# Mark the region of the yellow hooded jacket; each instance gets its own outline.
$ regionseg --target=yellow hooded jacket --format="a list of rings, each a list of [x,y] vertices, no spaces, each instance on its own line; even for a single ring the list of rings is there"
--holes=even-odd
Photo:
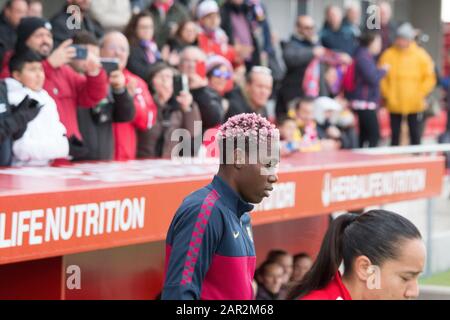
[[[402,114],[404,115],[423,112],[425,108],[425,99],[432,91],[436,84],[436,78],[433,61],[426,51],[413,42],[407,49],[401,50],[394,46],[386,50],[381,57],[379,63],[380,66],[388,65],[389,69],[387,75],[381,80],[381,93],[386,102],[386,106],[390,113]]]

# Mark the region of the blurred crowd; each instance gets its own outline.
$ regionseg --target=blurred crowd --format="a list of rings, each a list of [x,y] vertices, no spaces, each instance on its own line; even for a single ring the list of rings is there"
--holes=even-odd
[[[198,1],[154,0],[149,4],[138,0],[68,0],[50,20],[43,18],[43,6],[39,0],[8,0],[0,16],[0,166],[49,165],[56,161],[109,160],[127,160],[147,158],[170,158],[177,142],[171,135],[178,129],[188,130],[193,146],[178,156],[197,156],[208,142],[193,143],[211,134],[230,117],[243,113],[255,113],[265,116],[279,127],[282,137],[282,154],[379,146],[380,140],[379,109],[385,107],[390,116],[391,145],[403,144],[402,123],[407,123],[409,135],[405,138],[412,144],[421,144],[426,117],[435,111],[430,94],[439,84],[449,94],[448,79],[440,78],[431,57],[420,44],[418,31],[408,22],[394,22],[389,1],[378,2],[380,23],[378,29],[369,29],[362,16],[360,7],[354,2],[344,9],[334,5],[327,6],[323,25],[306,15],[298,16],[291,37],[278,42],[269,22],[268,12],[261,0],[202,0]]]

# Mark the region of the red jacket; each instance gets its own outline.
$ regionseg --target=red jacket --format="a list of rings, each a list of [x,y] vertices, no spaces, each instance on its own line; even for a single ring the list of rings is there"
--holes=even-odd
[[[2,63],[0,75],[0,79],[4,79],[10,77],[9,67],[9,63],[14,53],[15,52],[11,50],[9,51],[8,51],[4,54]]]
[[[157,107],[149,91],[147,84],[143,80],[126,69],[123,71],[128,85],[133,79],[137,83],[136,90],[134,97],[134,103],[136,112],[134,120],[128,123],[114,123],[113,126],[115,142],[115,160],[123,161],[126,160],[132,160],[136,158],[137,143],[136,130],[146,130],[155,124],[157,113]]]
[[[76,111],[78,106],[82,106],[87,108],[91,108],[97,105],[107,95],[108,85],[107,76],[103,68],[99,75],[95,77],[81,75],[76,72],[70,67],[66,65],[59,68],[53,68],[46,59],[43,63],[45,78],[44,88],[55,101],[58,109],[60,120],[66,128],[68,137],[76,135],[81,141],[82,137],[79,130]],[[2,69],[0,76],[5,78],[10,76],[8,65],[13,53],[8,51],[4,58]]]
[[[232,46],[225,42],[221,43],[215,40],[209,35],[201,31],[198,36],[198,44],[199,48],[203,50],[207,55],[218,55],[222,56],[228,60],[233,66],[238,66],[236,52]]]
[[[68,137],[75,135],[80,139],[82,139],[79,129],[77,119],[77,107],[80,106],[88,108],[94,107],[103,99],[107,96],[108,84],[106,72],[102,69],[99,75],[94,77],[81,75],[76,72],[70,67],[66,65],[58,68],[53,68],[45,59],[43,66],[46,78],[44,88],[56,102],[61,121],[66,127]]]
[[[313,291],[302,297],[300,300],[352,300],[351,296],[347,289],[343,283],[339,270],[332,280],[325,288]]]

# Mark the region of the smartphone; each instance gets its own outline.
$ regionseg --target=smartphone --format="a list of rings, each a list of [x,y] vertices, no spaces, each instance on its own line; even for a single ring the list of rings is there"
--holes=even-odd
[[[180,75],[175,75],[173,79],[174,97],[177,97],[180,93],[181,92],[189,92],[189,88],[188,79],[186,75],[182,74]]]
[[[204,61],[198,61],[196,64],[196,73],[201,77],[204,79],[206,78],[206,65]]]
[[[72,47],[76,49],[76,54],[74,58],[74,59],[79,60],[83,60],[87,59],[88,52],[86,47],[85,47],[78,45],[72,45]]]
[[[119,60],[115,58],[101,58],[100,60],[103,67],[109,76],[114,70],[115,71],[119,70]]]

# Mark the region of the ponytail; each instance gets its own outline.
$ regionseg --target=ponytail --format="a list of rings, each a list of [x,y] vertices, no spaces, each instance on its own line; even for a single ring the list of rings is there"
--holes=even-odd
[[[359,216],[355,214],[346,214],[339,217],[333,221],[325,236],[316,260],[309,272],[305,276],[303,280],[296,286],[292,290],[288,295],[288,299],[294,299],[303,296],[312,291],[325,287],[332,279],[335,275],[342,261],[342,237],[344,230]]]
[[[420,232],[409,220],[395,213],[383,210],[373,210],[361,215],[353,214],[347,214],[340,216],[332,222],[324,238],[317,258],[310,271],[305,275],[304,279],[289,292],[288,299],[295,299],[300,298],[315,290],[324,289],[336,274],[340,265],[344,264],[345,275],[352,272],[352,264],[355,258],[362,255],[367,256],[372,264],[380,266],[385,260],[398,258],[400,241],[411,239],[421,239]]]

